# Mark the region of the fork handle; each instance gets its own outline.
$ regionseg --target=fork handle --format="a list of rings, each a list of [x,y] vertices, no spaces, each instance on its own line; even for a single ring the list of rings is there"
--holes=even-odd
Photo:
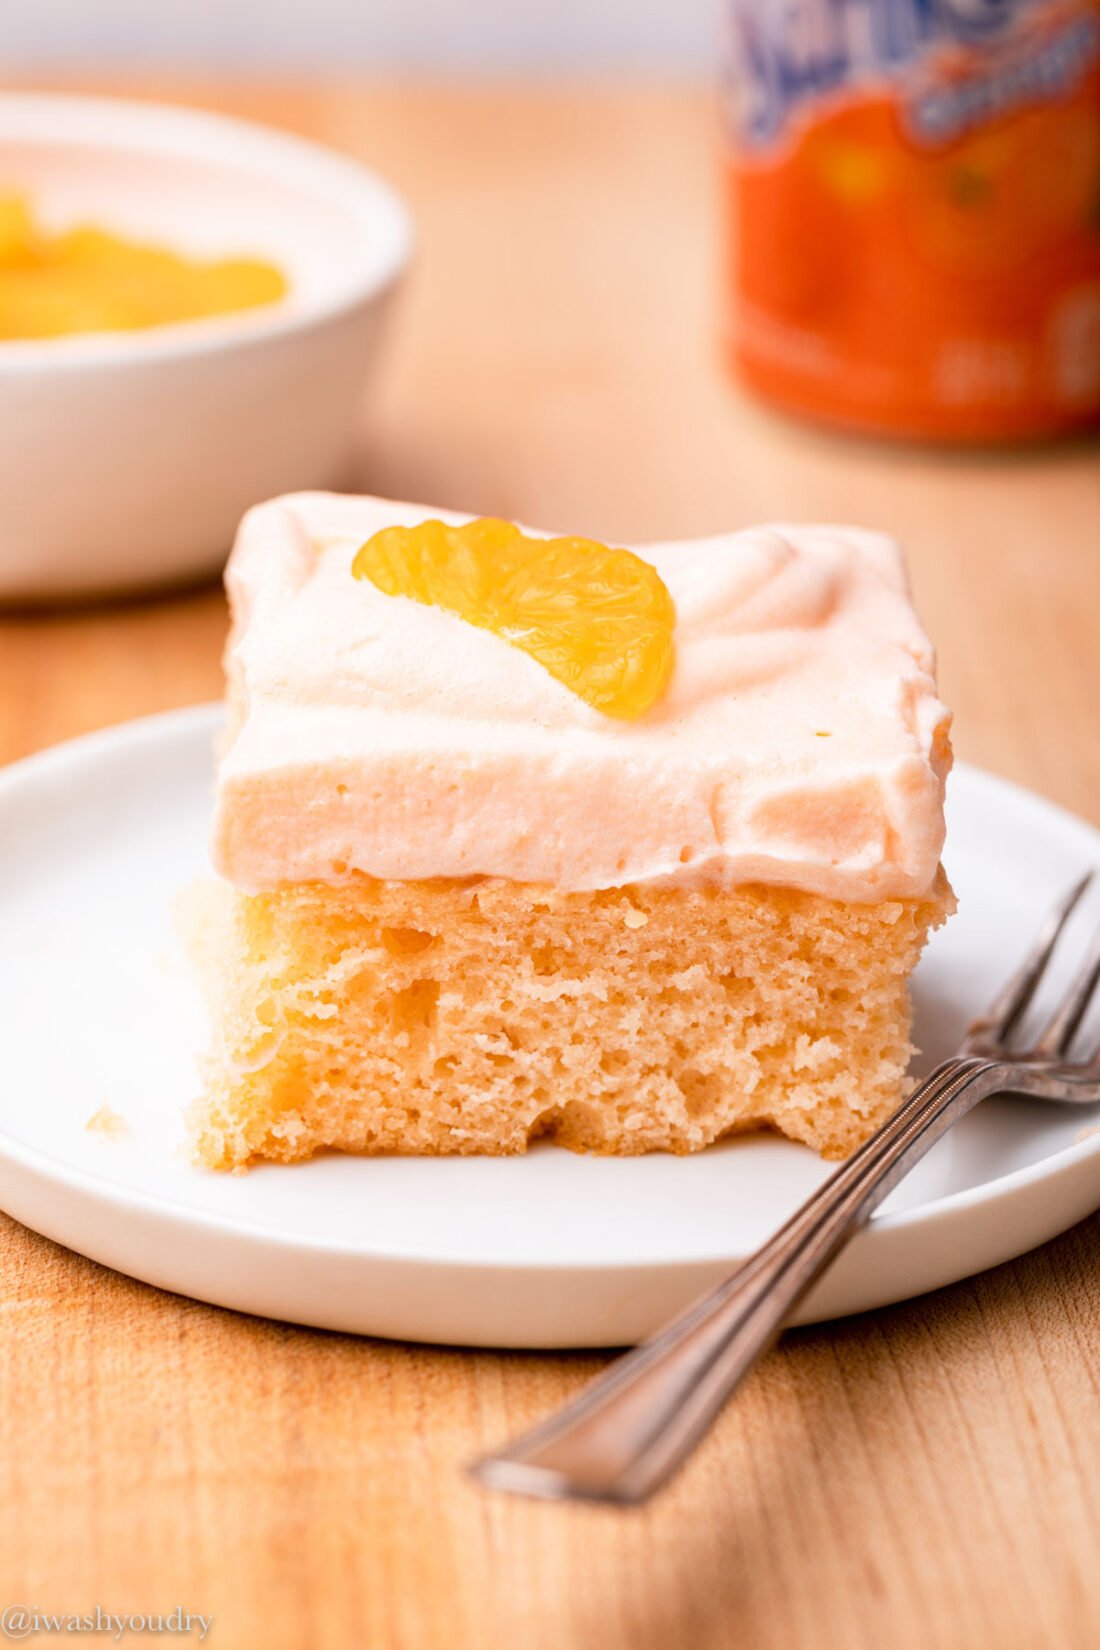
[[[775,1338],[801,1298],[885,1196],[947,1130],[986,1095],[1005,1085],[1002,1067],[978,1058],[955,1058],[938,1067],[883,1126],[812,1195],[786,1224],[732,1275],[650,1339],[615,1362],[572,1403],[503,1450],[481,1459],[471,1470],[486,1485],[549,1498],[578,1498],[623,1504],[643,1502],[679,1468],[715,1418],[729,1396]]]

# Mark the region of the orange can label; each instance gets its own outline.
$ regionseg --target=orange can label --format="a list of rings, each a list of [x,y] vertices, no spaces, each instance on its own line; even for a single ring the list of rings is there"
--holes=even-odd
[[[730,345],[740,369],[762,393],[796,410],[870,428],[945,438],[1009,438],[1100,422],[1100,0],[730,0],[729,150],[727,183],[732,221]]]

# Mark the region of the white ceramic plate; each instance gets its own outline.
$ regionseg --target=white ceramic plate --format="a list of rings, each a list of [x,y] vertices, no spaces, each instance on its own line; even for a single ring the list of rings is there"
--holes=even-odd
[[[0,1013],[5,1074],[0,1099],[0,1206],[35,1230],[136,1278],[227,1307],[334,1329],[421,1340],[526,1348],[618,1344],[640,1338],[760,1242],[828,1172],[810,1151],[769,1137],[737,1139],[692,1158],[587,1159],[544,1144],[522,1159],[325,1159],[226,1177],[195,1170],[181,1153],[181,1111],[196,1089],[195,1058],[205,1041],[204,1011],[173,933],[173,899],[204,868],[215,709],[204,707],[119,727],[53,750],[0,773]],[[1100,1108],[1060,1108],[1009,1099],[988,1102],[936,1147],[841,1258],[807,1303],[802,1321],[861,1311],[932,1289],[1012,1257],[1062,1231],[1100,1205]],[[1100,832],[1025,792],[964,766],[951,781],[948,867],[961,899],[960,913],[932,945],[917,977],[918,1031],[927,1063],[950,1051],[968,1017],[990,996],[1054,895],[1084,866],[1100,861]],[[104,1103],[126,1118],[127,1133],[113,1139],[84,1126]]]

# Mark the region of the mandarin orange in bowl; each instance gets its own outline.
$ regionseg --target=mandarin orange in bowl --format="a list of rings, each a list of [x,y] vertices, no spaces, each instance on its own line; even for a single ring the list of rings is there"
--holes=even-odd
[[[52,600],[187,581],[221,566],[239,518],[252,503],[290,488],[324,488],[346,480],[355,462],[362,402],[412,238],[409,215],[397,194],[368,169],[315,145],[251,124],[169,105],[51,94],[0,94],[0,500],[0,601]]]

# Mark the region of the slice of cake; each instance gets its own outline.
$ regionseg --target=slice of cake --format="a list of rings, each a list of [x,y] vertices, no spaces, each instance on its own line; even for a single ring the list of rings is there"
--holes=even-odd
[[[212,858],[223,881],[201,943],[215,1025],[205,1093],[192,1115],[197,1157],[214,1168],[304,1158],[325,1147],[360,1153],[516,1153],[537,1137],[598,1152],[693,1151],[736,1131],[767,1126],[836,1158],[849,1152],[901,1099],[910,1055],[907,982],[928,933],[953,905],[940,865],[949,717],[936,696],[932,650],[911,609],[900,552],[889,538],[851,528],[778,526],[628,552],[381,500],[302,494],[263,505],[245,518],[229,566],[228,728],[218,772]]]

